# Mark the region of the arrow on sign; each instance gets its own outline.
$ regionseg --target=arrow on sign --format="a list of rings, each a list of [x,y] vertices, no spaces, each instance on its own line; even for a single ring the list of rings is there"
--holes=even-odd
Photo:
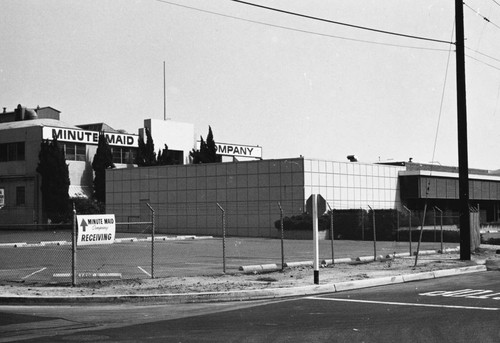
[[[84,233],[86,231],[86,227],[89,225],[87,223],[83,218],[82,221],[80,225],[82,228]]]

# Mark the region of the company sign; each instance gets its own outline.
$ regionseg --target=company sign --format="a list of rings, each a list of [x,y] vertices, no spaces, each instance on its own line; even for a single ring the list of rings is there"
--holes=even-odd
[[[223,143],[216,143],[216,148],[217,154],[223,156],[235,156],[242,157],[257,158],[262,159],[262,147],[258,146],[252,146],[242,145]],[[200,147],[200,143],[198,140],[198,150]]]
[[[5,190],[4,188],[0,188],[0,209],[4,207],[5,205]]]
[[[97,145],[99,140],[99,132],[93,131],[71,129],[65,128],[47,127],[43,127],[42,138],[45,139],[51,140],[55,138],[59,141],[80,143],[87,144],[93,144]],[[106,132],[104,133],[109,145],[115,146],[134,147],[138,147],[138,136],[134,135],[118,133],[112,133]]]
[[[96,245],[111,244],[114,242],[116,229],[114,214],[103,214],[99,215],[77,215],[78,234],[77,239],[77,246],[86,245]]]

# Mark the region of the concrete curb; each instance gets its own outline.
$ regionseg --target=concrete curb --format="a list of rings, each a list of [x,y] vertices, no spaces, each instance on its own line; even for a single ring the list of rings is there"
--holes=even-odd
[[[285,267],[293,268],[298,267],[302,267],[304,266],[309,267],[314,265],[313,261],[300,261],[298,262],[289,262],[285,263]]]
[[[26,305],[35,304],[39,305],[62,304],[82,305],[93,303],[97,304],[104,303],[132,303],[136,302],[169,303],[221,302],[232,301],[259,300],[302,296],[344,291],[379,286],[404,283],[476,272],[482,272],[487,270],[485,265],[479,265],[429,272],[360,280],[343,282],[321,285],[314,285],[285,288],[276,288],[252,290],[244,290],[221,292],[208,292],[173,294],[148,294],[72,296],[0,296],[0,304],[4,305],[11,304],[19,304]]]
[[[283,269],[277,264],[264,264],[262,265],[255,265],[241,266],[237,269],[246,273],[255,273],[277,271]],[[355,258],[343,258],[335,259],[335,264],[342,263],[365,262],[371,262],[375,261],[374,256],[362,256]],[[405,253],[388,254],[384,257],[383,255],[376,255],[376,261],[387,259],[407,257],[411,257],[410,252],[404,252]],[[284,266],[289,268],[313,266],[313,261],[300,261],[296,262],[285,262]],[[423,250],[419,252],[419,256],[427,255],[440,254],[441,250]],[[455,248],[445,248],[443,253],[455,253],[460,251],[459,247]],[[319,262],[323,266],[327,266],[332,264],[332,259],[324,259]],[[416,251],[411,255],[416,257]]]
[[[237,269],[246,273],[257,273],[262,272],[277,271],[282,269],[278,264],[264,264],[262,265],[255,265],[241,266]],[[369,257],[358,257],[357,259],[347,258],[339,258],[334,260],[335,264],[344,263],[351,263],[357,261],[366,261],[368,262],[373,261],[373,256]],[[309,261],[285,262],[283,266],[290,268],[305,267],[309,267],[313,266],[313,260]],[[332,264],[332,259],[325,259],[320,261],[320,266],[327,266]],[[381,259],[384,257],[380,255],[381,256],[377,256],[377,259]]]
[[[500,271],[500,260],[495,260],[487,259],[489,260],[485,260],[485,265],[488,271]]]
[[[422,255],[430,255],[437,254],[438,252],[438,250],[422,250],[418,252],[419,256]],[[417,254],[417,253],[415,250],[413,253],[413,256],[416,256]]]
[[[19,248],[24,247],[38,247],[52,245],[70,245],[73,243],[70,241],[42,241],[35,243],[20,242],[6,243],[0,243],[0,248],[5,247]],[[167,241],[190,240],[213,239],[213,236],[203,236],[185,235],[183,236],[159,236],[155,237],[155,241]],[[142,241],[147,241],[151,242],[151,237],[143,238],[130,237],[126,238],[115,238],[114,242],[119,243],[137,242]]]
[[[376,258],[372,255],[373,256],[361,256],[356,258],[356,261],[361,262],[369,262],[383,259],[383,256],[381,255],[377,255]]]
[[[334,259],[334,261],[335,264],[344,263],[350,263],[354,261],[353,259],[349,258],[338,258]],[[332,259],[324,259],[326,260],[322,260],[321,263],[322,265],[326,265],[327,266],[332,264]]]
[[[261,265],[257,265],[241,266],[240,265],[239,270],[244,272],[245,274],[252,273],[256,273],[269,272],[281,270],[283,268],[279,267],[277,264],[263,264]]]
[[[388,254],[387,253],[386,258],[390,258],[405,257],[410,257],[410,253],[409,252],[405,252],[405,253]]]

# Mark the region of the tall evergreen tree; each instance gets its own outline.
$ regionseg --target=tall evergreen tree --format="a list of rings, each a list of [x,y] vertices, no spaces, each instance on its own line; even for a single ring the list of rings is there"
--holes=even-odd
[[[156,153],[154,149],[154,143],[150,131],[145,127],[146,139],[146,144],[144,141],[144,137],[142,136],[139,137],[139,145],[137,154],[135,159],[135,163],[139,166],[152,166],[157,164],[157,160]]]
[[[200,135],[200,149],[198,150],[194,149],[190,152],[190,156],[193,164],[206,163],[210,163],[221,162],[221,157],[217,155],[216,145],[213,136],[212,130],[209,125],[209,130],[206,141]]]
[[[217,151],[215,142],[213,138],[213,135],[211,127],[209,125],[209,130],[206,141],[206,149],[205,154],[207,162],[205,163],[212,163],[219,162],[219,159],[217,155]]]
[[[95,176],[93,181],[94,199],[101,203],[105,203],[105,192],[106,194],[105,183],[106,183],[105,178],[106,169],[115,168],[112,157],[112,153],[111,149],[103,132],[102,131],[99,135],[98,147],[92,163],[92,167],[94,171]]]
[[[136,164],[139,166],[143,166],[144,164],[144,159],[143,154],[145,150],[145,145],[144,140],[142,136],[139,136],[138,141],[138,147],[136,155],[134,160],[134,164]]]
[[[57,139],[55,137],[52,141],[46,140],[42,140],[40,149],[38,166],[36,170],[41,176],[42,208],[44,218],[49,219],[55,223],[63,222],[68,220],[71,214],[69,194],[68,193],[70,183],[68,166],[65,159],[64,152],[59,146]]]
[[[203,157],[206,150],[206,144],[202,136],[200,136],[200,148],[201,149],[197,150],[193,148],[191,152],[190,151],[190,156],[193,164],[206,163],[204,158]]]
[[[158,154],[157,161],[158,165],[173,165],[175,161],[174,161],[172,156],[168,149],[168,147],[165,143],[164,148],[164,149],[159,151]]]
[[[157,160],[153,139],[149,130],[147,128],[145,129],[147,138],[145,148],[146,155],[145,153],[145,161],[147,166],[152,166],[157,164]]]

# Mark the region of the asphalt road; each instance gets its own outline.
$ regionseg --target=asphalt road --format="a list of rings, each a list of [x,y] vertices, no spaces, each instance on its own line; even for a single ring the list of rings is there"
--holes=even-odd
[[[66,342],[71,341],[136,342],[152,341],[157,342],[441,342],[500,342],[500,272],[482,272],[452,277],[317,296],[300,297],[290,300],[224,304],[203,304],[155,306],[121,306],[101,308],[77,307],[0,307],[0,338],[0,342],[6,342],[18,338],[28,338],[27,342]]]

